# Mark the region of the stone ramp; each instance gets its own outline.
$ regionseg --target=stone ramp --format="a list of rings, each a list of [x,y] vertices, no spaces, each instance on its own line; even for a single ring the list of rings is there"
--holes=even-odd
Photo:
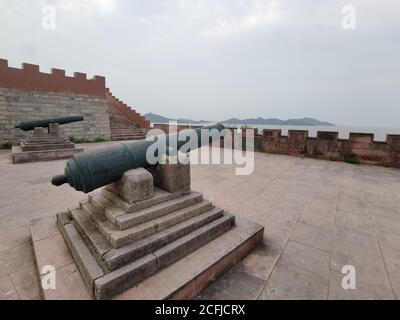
[[[147,299],[190,299],[196,297],[210,282],[214,281],[243,258],[255,247],[262,242],[264,230],[262,226],[246,219],[236,218],[236,224],[226,232],[194,251],[151,276],[113,298],[124,300]],[[64,242],[60,241],[61,233],[58,228],[55,215],[32,222],[31,232],[37,267],[39,274],[45,265],[56,264],[56,290],[42,290],[42,298],[48,300],[56,300],[93,299],[95,296],[93,291],[89,290],[76,264],[85,259],[92,260],[81,262],[89,265],[93,262],[92,255],[85,251],[86,246],[81,241],[77,247],[82,251],[73,254],[79,256],[76,263],[72,260],[71,254]],[[74,232],[73,224],[68,223],[68,219],[63,221],[60,215],[59,223],[66,223],[70,238],[80,238],[79,233]],[[94,278],[100,275],[103,270],[94,264],[89,275],[85,275],[86,279]],[[49,242],[58,244],[50,247],[53,249],[44,250]],[[147,258],[140,261],[142,265],[150,260]],[[100,289],[104,282],[99,281],[98,286]]]

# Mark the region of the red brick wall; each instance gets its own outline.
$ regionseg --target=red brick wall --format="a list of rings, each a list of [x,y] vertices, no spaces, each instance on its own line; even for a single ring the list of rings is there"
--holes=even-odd
[[[58,92],[64,92],[78,94],[84,94],[105,97],[105,78],[100,76],[96,76],[92,79],[87,79],[86,74],[76,72],[73,77],[66,76],[64,70],[56,69],[52,69],[51,74],[44,73],[40,72],[38,65],[28,64],[24,63],[21,69],[13,68],[8,66],[8,61],[0,58],[0,88],[6,88],[33,91]]]
[[[308,137],[308,131],[294,130],[290,130],[288,136],[282,136],[281,130],[275,129],[265,129],[261,134],[255,133],[255,151],[270,153],[316,158],[339,161],[351,161],[355,160],[365,164],[388,166],[400,168],[400,135],[388,135],[385,142],[375,142],[373,134],[357,133],[350,133],[348,140],[338,139],[338,132],[318,132],[316,138]],[[169,124],[156,124],[155,127],[169,133]],[[190,126],[184,125],[178,125],[178,131],[188,128]],[[242,136],[245,136],[247,130],[242,130]]]

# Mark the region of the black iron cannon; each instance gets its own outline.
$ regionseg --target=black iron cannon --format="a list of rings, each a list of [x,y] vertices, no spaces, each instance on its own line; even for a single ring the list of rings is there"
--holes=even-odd
[[[35,129],[36,128],[48,128],[50,124],[56,124],[56,123],[60,125],[83,121],[84,119],[85,118],[81,115],[78,115],[74,116],[70,116],[55,118],[44,119],[38,120],[33,120],[19,123],[15,128],[18,128],[24,131],[31,131]]]
[[[180,141],[177,133],[156,136],[154,140],[142,140],[115,145],[74,155],[67,163],[64,174],[53,177],[52,184],[58,186],[67,183],[76,190],[87,193],[116,181],[128,170],[135,169],[140,167],[147,168],[156,164],[150,163],[147,157],[147,152],[153,144],[163,142],[166,146],[164,154],[176,153],[182,151],[186,152],[191,150],[181,150],[183,146],[187,147],[189,140],[195,143],[189,148],[192,150],[208,144],[221,138],[225,127],[219,123],[217,124],[195,129],[184,130],[179,133],[179,138],[187,137]],[[203,142],[205,135],[202,137],[203,130],[207,130],[207,140]],[[160,157],[161,153],[155,156]]]

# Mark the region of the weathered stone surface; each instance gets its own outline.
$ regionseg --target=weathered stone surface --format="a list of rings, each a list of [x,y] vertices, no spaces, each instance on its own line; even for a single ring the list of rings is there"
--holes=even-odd
[[[115,248],[119,248],[131,242],[136,241],[149,236],[166,228],[200,214],[212,208],[212,204],[205,200],[200,203],[192,205],[177,211],[133,227],[125,230],[121,230],[117,228],[111,223],[108,221],[101,221],[94,218],[94,222],[100,231],[112,244]]]
[[[19,300],[20,298],[9,277],[5,277],[1,279],[0,280],[0,300]]]
[[[287,300],[316,300],[327,299],[328,289],[328,285],[311,279],[292,271],[280,267],[276,267],[268,280],[264,290],[262,292],[259,299],[264,300],[278,300],[282,299]]]
[[[76,230],[73,224],[66,224],[60,230],[67,244],[74,259],[75,263],[80,271],[82,277],[88,288],[92,288],[94,281],[104,275],[104,271],[100,267],[97,262],[92,255],[90,251]]]
[[[39,280],[35,266],[32,265],[25,268],[10,275],[10,277],[21,299],[28,300],[34,299],[34,298],[39,296],[40,294],[39,284]]]
[[[61,149],[57,150],[39,151],[32,151],[22,152],[21,147],[15,146],[11,149],[13,150],[12,155],[12,160],[14,164],[21,163],[31,162],[46,161],[65,159],[71,158],[75,153],[83,152],[85,150],[76,148],[72,149]]]
[[[330,273],[329,294],[328,299],[333,300],[394,300],[395,298],[392,292],[386,290],[378,287],[372,286],[365,282],[363,278],[357,277],[356,280],[356,289],[349,289],[347,290],[342,287],[342,283],[344,274],[333,271]]]
[[[104,254],[111,250],[112,248],[111,244],[108,241],[98,230],[90,219],[88,215],[82,210],[77,209],[71,211],[75,227],[82,237],[87,240],[86,242],[91,250],[98,258],[103,258]]]
[[[31,237],[33,242],[45,239],[58,234],[59,232],[56,222],[56,216],[52,216],[46,219],[38,219],[31,222],[34,226],[31,230]]]
[[[203,200],[203,195],[199,193],[194,192],[189,194],[151,207],[138,211],[138,212],[119,215],[119,213],[115,218],[114,224],[119,228],[123,230],[148,221],[154,219],[164,216],[170,213],[200,202]],[[110,208],[107,208],[106,213],[107,216],[115,216],[115,214],[107,214],[110,210]]]
[[[144,279],[154,274],[157,269],[157,263],[155,255],[150,254],[124,267],[109,273],[95,281],[95,295],[97,299],[107,299],[130,288]]]
[[[258,298],[265,284],[265,282],[258,278],[244,271],[241,263],[233,268],[219,279],[218,283],[211,286],[199,295],[198,299],[203,300],[254,300]]]
[[[153,197],[153,177],[147,170],[142,168],[137,168],[139,169],[130,170],[124,173],[120,180],[108,186],[107,190],[115,192],[122,198],[130,204],[145,200]]]
[[[224,216],[206,225],[168,245],[159,250],[155,251],[154,254],[157,258],[157,263],[159,268],[163,268],[171,264],[210,241],[227,231],[234,225],[234,217],[226,213]]]
[[[145,255],[155,251],[179,238],[180,238],[222,216],[223,210],[215,208],[209,211],[187,220],[148,237],[118,249],[113,249],[106,253],[103,259],[111,271]]]
[[[32,134],[13,128],[18,123],[27,119],[27,113],[34,114],[36,118],[48,118],[50,114],[55,117],[76,114],[85,114],[85,121],[66,125],[63,125],[62,130],[66,136],[83,137],[91,139],[101,136],[108,138],[110,137],[110,123],[109,116],[107,112],[108,107],[107,102],[105,97],[99,97],[81,94],[44,92],[31,92],[23,90],[0,88],[0,95],[5,97],[5,104],[7,108],[7,117],[3,119],[0,116],[0,128],[6,128],[0,140],[3,140],[17,143],[23,140]]]
[[[303,275],[308,278],[319,282],[328,284],[329,280],[329,270],[330,254],[324,251],[290,241],[287,246],[281,258],[277,264],[278,267],[281,267]]]
[[[27,267],[33,264],[33,256],[31,244],[27,243],[15,248],[10,249],[6,250],[0,252],[0,279],[12,273]]]
[[[166,201],[168,201],[179,197],[184,193],[180,191],[181,192],[170,193],[165,191],[157,188],[154,189],[154,196],[151,198],[146,200],[140,201],[136,203],[130,204],[122,199],[120,196],[113,192],[108,191],[106,188],[102,188],[101,195],[105,197],[122,209],[126,213],[132,213]]]
[[[190,184],[191,180],[190,173],[190,164],[185,164],[177,163],[176,158],[167,156],[165,158],[165,163],[157,165],[155,169],[152,172],[154,179],[154,185],[157,187],[172,193],[180,191],[186,192],[190,191]]]

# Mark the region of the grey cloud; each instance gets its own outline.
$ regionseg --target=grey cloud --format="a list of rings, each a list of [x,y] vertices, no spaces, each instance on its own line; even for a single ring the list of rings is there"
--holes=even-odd
[[[76,71],[105,75],[113,92],[141,112],[153,112],[172,117],[184,117],[220,120],[231,117],[276,117],[285,118],[309,116],[340,124],[397,126],[400,115],[400,65],[398,61],[400,54],[400,2],[385,0],[356,0],[351,2],[357,10],[357,30],[346,31],[341,28],[342,8],[348,1],[274,0],[269,1],[221,0],[168,0],[131,1],[124,0],[0,1],[0,33],[2,40],[0,55],[15,65],[25,62],[39,63],[45,71],[55,67],[66,68],[69,73]],[[43,31],[40,26],[41,8],[45,3],[57,6],[57,31]]]

